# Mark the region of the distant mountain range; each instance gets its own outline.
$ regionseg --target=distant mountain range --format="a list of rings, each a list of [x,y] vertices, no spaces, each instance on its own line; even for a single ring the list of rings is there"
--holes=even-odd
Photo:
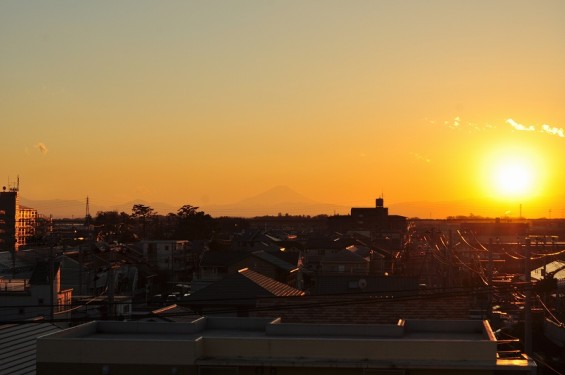
[[[310,215],[312,216],[322,214],[347,213],[350,208],[334,204],[324,203],[315,201],[300,194],[286,186],[277,186],[257,195],[232,204],[216,205],[209,205],[201,208],[208,213],[215,217],[220,216],[233,216],[252,217],[256,216],[285,214],[294,215]]]
[[[341,205],[319,202],[304,196],[290,188],[286,186],[277,186],[262,193],[232,204],[210,205],[203,205],[198,208],[214,217],[228,216],[235,217],[251,217],[267,215],[308,215],[313,216],[321,214],[348,214],[351,208]],[[445,218],[449,216],[468,215],[491,217],[517,217],[522,216],[531,218],[544,217],[563,217],[565,210],[560,207],[555,207],[554,213],[543,207],[522,206],[518,203],[511,205],[501,203],[488,205],[477,200],[459,200],[438,202],[423,201],[394,203],[389,205],[385,202],[385,207],[389,207],[389,214],[423,218]],[[20,204],[37,209],[40,214],[57,218],[70,218],[84,217],[86,213],[86,201],[56,199],[52,200],[32,200],[20,196]],[[130,213],[134,204],[143,204],[151,207],[160,214],[176,213],[179,207],[163,202],[149,202],[142,200],[134,200],[111,206],[104,206],[90,203],[90,215],[95,216],[98,211],[114,211]],[[374,201],[368,202],[364,207],[374,207]],[[552,200],[556,202],[565,202],[565,196],[560,199]]]
[[[332,204],[321,203],[308,198],[285,186],[278,186],[257,195],[232,204],[210,205],[203,205],[198,208],[214,217],[227,216],[250,217],[265,215],[289,214],[294,215],[310,215],[344,213],[349,211],[348,207]],[[20,196],[20,204],[37,209],[41,215],[63,218],[84,217],[86,213],[86,201],[56,199],[52,200],[32,200]],[[91,215],[95,216],[98,211],[114,211],[130,213],[134,204],[143,204],[151,207],[159,214],[175,213],[181,207],[162,202],[150,202],[139,199],[110,206],[97,205],[91,202],[89,209]]]

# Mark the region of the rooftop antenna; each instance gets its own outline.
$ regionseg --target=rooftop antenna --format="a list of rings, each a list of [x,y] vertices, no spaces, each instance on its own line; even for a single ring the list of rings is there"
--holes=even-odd
[[[10,179],[8,177],[8,190],[12,192],[18,192],[19,190],[19,176],[18,174],[17,179],[15,184],[10,183]]]

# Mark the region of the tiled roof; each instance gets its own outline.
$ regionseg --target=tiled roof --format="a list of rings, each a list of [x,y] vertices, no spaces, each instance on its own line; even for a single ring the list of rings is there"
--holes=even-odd
[[[226,306],[241,305],[254,306],[256,298],[261,297],[288,296],[294,296],[303,295],[302,291],[293,288],[270,278],[244,268],[237,273],[229,275],[197,291],[193,292],[190,296],[183,298],[182,302],[190,306],[197,305],[219,305]]]
[[[274,296],[299,296],[305,293],[288,285],[277,281],[261,274],[248,269],[247,267],[243,269],[238,272],[264,289],[268,291]]]
[[[361,245],[352,245],[347,247],[347,250],[351,252],[364,258],[369,257],[373,251],[369,247]]]
[[[0,325],[0,374],[7,375],[11,374],[32,375],[36,374],[36,347],[37,337],[56,332],[61,331],[61,329],[51,323],[39,322],[27,322],[24,324],[10,324]]]
[[[297,263],[292,264],[278,257],[274,253],[262,251],[253,251],[253,255],[283,270],[287,271],[291,271],[297,267]]]

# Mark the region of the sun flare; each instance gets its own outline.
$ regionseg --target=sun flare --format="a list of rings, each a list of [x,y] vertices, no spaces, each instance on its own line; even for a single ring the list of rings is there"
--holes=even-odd
[[[493,167],[493,173],[492,178],[493,188],[498,196],[519,197],[525,196],[533,192],[532,190],[535,180],[535,172],[532,166],[527,161],[521,160],[512,159],[508,160],[499,160]]]
[[[532,151],[520,148],[506,148],[502,149],[498,149],[488,155],[485,159],[483,164],[482,185],[488,195],[498,200],[513,200],[530,198],[540,193],[543,189],[543,170],[539,155]]]

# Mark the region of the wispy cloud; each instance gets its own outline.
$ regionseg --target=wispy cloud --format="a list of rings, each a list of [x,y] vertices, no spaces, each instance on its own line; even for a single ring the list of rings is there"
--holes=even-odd
[[[457,130],[466,131],[470,133],[474,133],[487,130],[494,127],[488,123],[480,124],[468,121],[459,116],[456,116],[451,119],[442,121],[438,121],[426,118],[425,121],[433,125],[439,124],[449,128]]]
[[[510,124],[515,130],[522,131],[534,131],[536,130],[534,126],[532,125],[526,126],[517,122],[510,118],[506,120],[506,123]]]
[[[411,153],[412,156],[416,161],[421,162],[430,163],[431,161],[432,160],[428,157],[422,155],[418,153]]]
[[[461,125],[461,120],[459,116],[457,116],[451,120],[447,121],[444,121],[444,124],[449,127],[452,128],[459,128]]]
[[[48,150],[45,144],[40,142],[34,146],[44,155],[48,153]]]
[[[560,128],[552,127],[546,124],[545,123],[542,127],[542,130],[547,133],[554,135],[556,135],[562,138],[564,138],[565,137],[565,133],[563,128]]]
[[[526,126],[517,122],[510,118],[505,121],[510,125],[516,130],[521,131],[536,131],[549,134],[558,136],[565,139],[565,132],[563,128],[559,128],[555,127],[545,124],[542,125],[539,131],[534,125],[530,125]]]

